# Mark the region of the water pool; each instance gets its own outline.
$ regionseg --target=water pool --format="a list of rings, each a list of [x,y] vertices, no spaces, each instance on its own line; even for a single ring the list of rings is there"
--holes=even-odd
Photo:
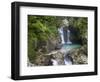
[[[62,47],[62,49],[69,49],[80,48],[82,46],[79,44],[73,44],[67,45],[69,44],[64,44]]]

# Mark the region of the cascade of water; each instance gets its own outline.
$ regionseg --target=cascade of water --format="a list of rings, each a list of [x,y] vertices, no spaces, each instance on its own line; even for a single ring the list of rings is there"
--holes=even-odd
[[[68,60],[64,59],[65,65],[72,65],[72,64],[71,60]]]
[[[59,28],[58,30],[60,34],[61,40],[61,44],[65,44],[64,36],[63,27]]]
[[[73,44],[72,43],[70,40],[70,30],[68,28],[66,32],[67,34],[67,36],[64,36],[64,32],[63,27],[62,27],[58,29],[59,35],[60,33],[61,40],[61,44],[65,44],[62,46],[64,47],[64,45],[69,44]],[[71,65],[72,63],[72,61],[66,56],[65,58],[64,56],[64,61],[65,65]],[[68,49],[66,50],[67,49],[63,48],[62,47],[61,52],[65,54],[68,52],[67,50],[70,50],[67,48]],[[52,59],[53,65],[57,65],[57,61],[53,60]],[[67,41],[65,43],[64,37],[67,37]]]
[[[67,29],[67,44],[72,44],[72,42],[70,40],[70,31],[71,30]]]
[[[68,54],[64,56],[64,59],[65,65],[72,65],[72,62],[68,55]]]

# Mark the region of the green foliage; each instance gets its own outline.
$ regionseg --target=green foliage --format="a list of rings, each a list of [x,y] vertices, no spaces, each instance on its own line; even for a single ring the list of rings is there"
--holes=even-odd
[[[87,39],[87,36],[88,24],[87,25],[88,19],[85,17],[70,17],[68,18],[69,22],[70,26],[71,26],[76,29],[78,30],[78,38],[83,39],[81,40]],[[83,43],[84,43],[84,42],[83,41]]]
[[[41,43],[42,45],[43,42],[47,42],[50,38],[55,37],[56,38],[58,33],[57,30],[57,24],[58,26],[57,21],[57,17],[53,16],[33,16],[29,15],[28,18],[28,56],[30,61],[33,62],[33,59],[34,61],[37,54],[35,53],[38,51],[39,47],[43,46],[38,43]]]
[[[35,39],[31,39],[29,40],[28,41],[28,57],[31,63],[33,63],[35,59],[36,55],[35,48],[36,47],[35,43]]]
[[[33,63],[35,59],[38,54],[37,53],[42,46],[43,48],[44,42],[45,44],[49,42],[47,41],[50,40],[52,41],[53,38],[57,39],[58,35],[58,28],[63,24],[62,21],[64,19],[68,19],[69,23],[69,25],[78,30],[78,34],[77,38],[83,39],[86,38],[87,32],[87,21],[88,21],[86,17],[66,17],[50,16],[37,16],[29,15],[28,18],[28,57],[30,61],[31,62]]]

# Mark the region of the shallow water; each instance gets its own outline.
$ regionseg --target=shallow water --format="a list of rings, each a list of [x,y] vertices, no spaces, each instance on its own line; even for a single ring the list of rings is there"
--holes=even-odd
[[[62,47],[62,49],[69,49],[80,48],[82,46],[79,44],[73,44],[67,45],[69,44],[64,44]]]

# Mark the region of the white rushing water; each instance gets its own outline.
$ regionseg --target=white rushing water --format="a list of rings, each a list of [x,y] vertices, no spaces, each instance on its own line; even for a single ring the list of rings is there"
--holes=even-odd
[[[72,65],[72,61],[70,59],[66,54],[64,57],[64,61],[65,65]]]
[[[72,62],[69,60],[64,59],[65,65],[72,65]]]
[[[72,42],[70,40],[70,31],[71,30],[67,29],[67,44],[72,44]]]
[[[69,44],[73,44],[72,43],[70,40],[70,30],[68,28],[66,32],[67,32],[67,42],[65,42],[64,37],[64,32],[63,27],[62,27],[58,29],[61,39],[61,44],[63,44],[62,48],[60,51],[63,53],[64,53],[65,56],[70,49],[64,49],[63,47],[65,44],[65,43],[69,45]],[[72,63],[72,62],[69,58],[65,57],[64,56],[64,61],[65,65],[71,65]],[[53,61],[54,65],[58,63],[55,62],[58,62],[53,60],[52,63]]]
[[[63,27],[62,27],[58,29],[61,39],[61,44],[65,44],[64,36]]]

